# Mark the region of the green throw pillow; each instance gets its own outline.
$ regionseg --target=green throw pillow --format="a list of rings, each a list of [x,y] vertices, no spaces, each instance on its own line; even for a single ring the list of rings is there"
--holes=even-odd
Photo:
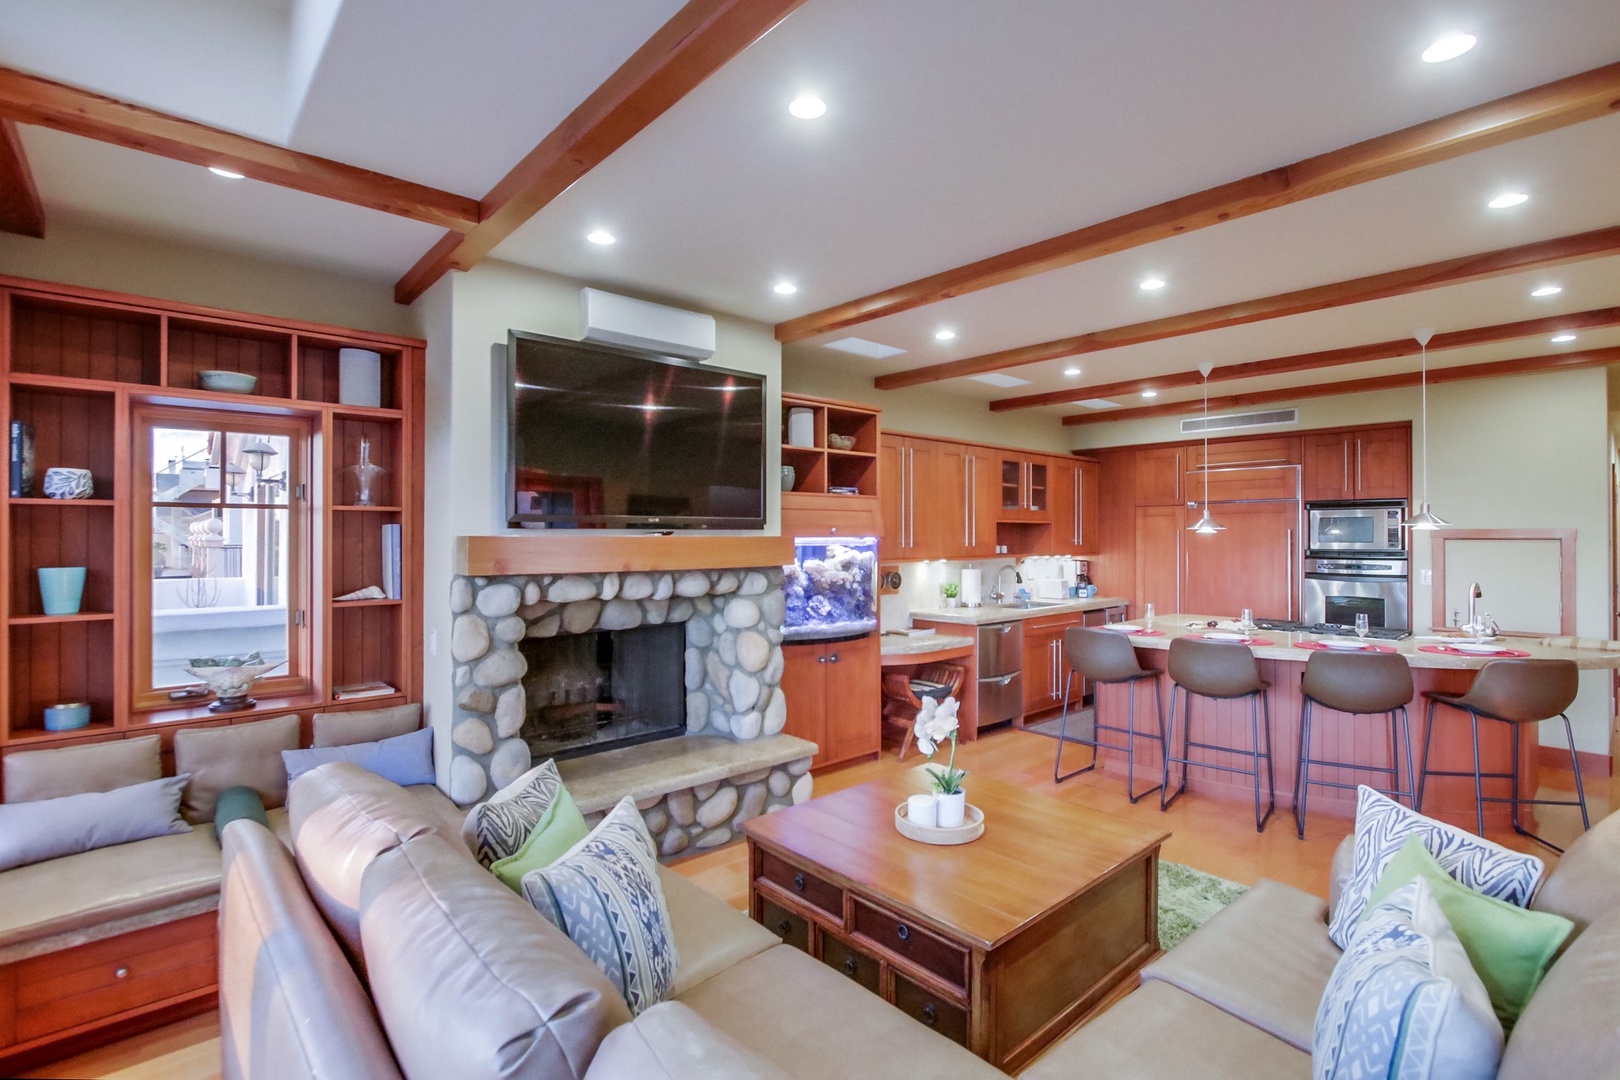
[[[543,813],[523,844],[513,855],[491,863],[490,870],[507,887],[521,894],[521,880],[529,871],[551,865],[576,844],[587,837],[590,831],[576,805],[565,788],[559,787],[556,797]]]
[[[215,812],[216,840],[221,837],[224,827],[234,820],[246,818],[269,828],[268,817],[261,797],[254,788],[243,786],[236,786],[221,792],[216,801]]]
[[[1372,891],[1368,910],[1415,878],[1423,877],[1488,991],[1493,1009],[1505,1028],[1510,1030],[1575,924],[1559,915],[1533,911],[1476,892],[1452,879],[1425,846],[1421,836],[1412,835],[1400,847]]]

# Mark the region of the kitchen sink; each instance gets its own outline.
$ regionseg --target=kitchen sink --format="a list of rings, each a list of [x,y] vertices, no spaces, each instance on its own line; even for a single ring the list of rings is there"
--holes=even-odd
[[[995,605],[1002,608],[1025,610],[1064,606],[1073,601],[1046,601],[1025,600]]]

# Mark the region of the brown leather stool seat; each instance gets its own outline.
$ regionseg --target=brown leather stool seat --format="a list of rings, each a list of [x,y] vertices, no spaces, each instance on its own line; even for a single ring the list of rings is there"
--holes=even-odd
[[[1261,678],[1254,654],[1245,645],[1183,637],[1170,642],[1168,664],[1172,685],[1171,704],[1164,730],[1165,751],[1161,792],[1161,810],[1167,809],[1186,789],[1187,769],[1190,765],[1253,777],[1257,832],[1263,830],[1275,808],[1274,773],[1271,752],[1271,726],[1267,691],[1271,685]],[[1251,747],[1247,748],[1191,740],[1191,698],[1195,695],[1215,699],[1251,699]],[[1179,689],[1186,692],[1182,756],[1175,756],[1173,737],[1176,695]],[[1193,748],[1251,759],[1247,768],[1189,758]],[[1170,771],[1173,763],[1182,764],[1181,784],[1170,793]],[[1268,802],[1263,812],[1261,801],[1261,765],[1264,761]],[[1264,711],[1263,747],[1260,717]]]
[[[1425,692],[1429,701],[1422,767],[1417,792],[1417,811],[1421,811],[1428,776],[1472,776],[1475,780],[1478,833],[1484,835],[1484,803],[1503,802],[1511,804],[1513,830],[1561,854],[1563,849],[1522,827],[1518,810],[1523,803],[1579,806],[1584,829],[1591,827],[1567,709],[1578,694],[1579,671],[1574,661],[1541,659],[1503,659],[1490,661],[1481,668],[1466,693],[1459,695]],[[1519,793],[1520,734],[1523,726],[1554,718],[1563,719],[1577,791],[1577,801],[1526,798]],[[1428,763],[1436,706],[1446,705],[1469,713],[1473,734],[1474,768],[1472,772],[1430,770]],[[1481,772],[1479,748],[1479,719],[1510,724],[1512,763],[1510,772]],[[1511,779],[1510,797],[1486,797],[1483,793],[1483,779]]]
[[[1298,766],[1296,777],[1295,815],[1298,838],[1304,839],[1308,786],[1313,785],[1354,790],[1358,785],[1331,780],[1310,778],[1311,766],[1378,773],[1390,777],[1391,788],[1379,790],[1393,798],[1414,799],[1414,762],[1407,705],[1415,693],[1409,662],[1398,653],[1316,651],[1311,654],[1301,681],[1302,702]],[[1360,762],[1310,758],[1313,705],[1356,716],[1387,713],[1389,720],[1390,764],[1387,768]],[[1400,787],[1399,744],[1403,732],[1406,755],[1406,786]]]
[[[1098,747],[1125,751],[1127,758],[1127,793],[1131,804],[1159,789],[1158,785],[1137,793],[1134,784],[1134,742],[1138,736],[1158,742],[1162,751],[1164,723],[1162,689],[1156,672],[1142,667],[1128,638],[1121,632],[1101,629],[1071,628],[1065,632],[1064,653],[1070,671],[1066,682],[1056,758],[1054,762],[1054,782],[1058,783],[1096,768]],[[1100,703],[1094,703],[1092,737],[1069,740],[1093,748],[1090,765],[1065,773],[1060,770],[1074,677],[1077,672],[1084,678],[1099,684],[1129,683],[1129,700],[1125,727],[1103,724]],[[1134,726],[1136,682],[1145,678],[1152,679],[1158,723],[1156,733],[1138,732]],[[1124,746],[1100,742],[1097,734],[1104,731],[1125,735]]]

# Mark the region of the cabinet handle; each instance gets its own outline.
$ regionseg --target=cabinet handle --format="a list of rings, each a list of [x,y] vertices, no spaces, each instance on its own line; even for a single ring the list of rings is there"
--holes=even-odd
[[[928,1026],[932,1027],[936,1024],[937,1018],[935,1005],[931,1002],[924,1004],[921,1014],[922,1021]]]
[[[856,959],[853,955],[846,956],[842,967],[847,976],[856,977],[858,967]]]
[[[1083,526],[1081,505],[1082,499],[1082,482],[1080,469],[1076,468],[1073,475],[1074,504],[1073,511],[1073,526],[1074,546],[1078,548],[1082,545]]]
[[[1362,453],[1362,441],[1360,437],[1356,438],[1356,480],[1355,491],[1359,495],[1363,486]]]
[[[910,537],[910,546],[916,547],[914,514],[916,497],[915,492],[914,457],[914,449],[907,448],[907,467],[909,496],[906,505],[908,520],[907,530]]]
[[[1010,674],[1005,676],[1004,676],[997,680],[999,685],[1004,686],[1009,685],[1015,674]]]
[[[1293,586],[1293,561],[1292,528],[1286,529],[1285,570],[1287,589],[1287,618],[1292,620],[1294,616]]]
[[[787,918],[783,918],[777,925],[777,932],[782,938],[786,939],[792,930],[792,925],[791,920]]]
[[[899,924],[896,931],[899,939],[903,942],[909,941],[911,936],[911,929],[905,924]]]
[[[999,632],[1003,634],[1009,633],[1013,628],[1012,624],[1007,624],[999,627]]]
[[[129,973],[129,969],[126,967],[118,967],[114,973],[116,978],[123,979],[127,977]]]
[[[1342,491],[1348,493],[1350,490],[1349,473],[1349,456],[1348,441],[1341,443],[1341,453],[1343,465],[1343,479],[1341,487]]]
[[[806,882],[804,874],[802,873],[796,873],[793,882],[794,887],[798,892],[803,892],[805,888]]]

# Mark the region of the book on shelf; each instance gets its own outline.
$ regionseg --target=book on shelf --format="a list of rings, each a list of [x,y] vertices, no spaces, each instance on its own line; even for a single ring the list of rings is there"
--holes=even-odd
[[[390,684],[379,681],[371,681],[333,687],[332,695],[334,700],[348,700],[391,695],[399,692]]]
[[[35,469],[35,445],[33,428],[30,424],[14,420],[10,422],[9,459],[9,491],[12,498],[32,497]]]
[[[384,524],[382,530],[383,586],[388,599],[396,600],[402,598],[401,557],[401,524]]]

